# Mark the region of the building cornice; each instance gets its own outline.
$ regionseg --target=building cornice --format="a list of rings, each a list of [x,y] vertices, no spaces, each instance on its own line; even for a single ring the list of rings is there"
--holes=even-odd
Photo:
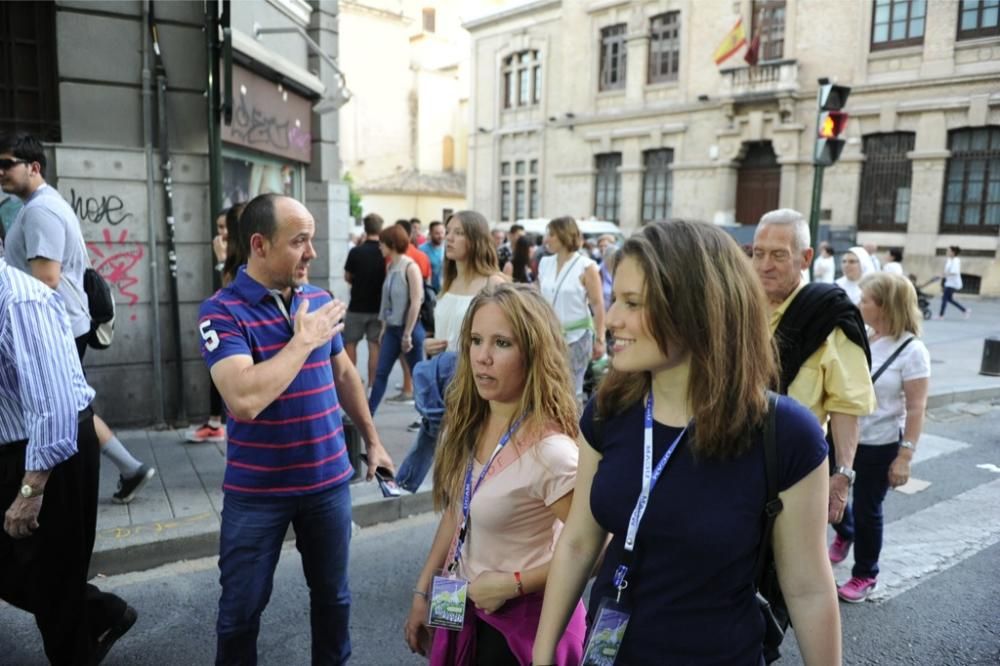
[[[462,27],[470,32],[512,19],[522,15],[547,9],[561,7],[561,0],[534,0],[523,4],[463,22]]]

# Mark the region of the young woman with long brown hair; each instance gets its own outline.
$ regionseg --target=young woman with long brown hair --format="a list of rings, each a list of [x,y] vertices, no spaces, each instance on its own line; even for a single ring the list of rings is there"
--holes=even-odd
[[[459,211],[446,220],[446,241],[442,288],[435,307],[435,336],[424,341],[424,350],[428,357],[439,357],[427,362],[434,365],[433,372],[427,367],[415,370],[415,397],[418,409],[422,415],[421,424],[413,445],[398,470],[397,480],[401,487],[415,493],[431,467],[443,409],[441,386],[446,385],[454,368],[454,357],[464,317],[474,296],[489,284],[500,284],[506,279],[498,270],[496,252],[485,217],[474,211]],[[432,378],[433,382],[423,381],[427,376]]]
[[[410,614],[405,626],[407,644],[416,652],[431,655],[431,663],[450,666],[528,663],[555,539],[570,507],[577,464],[577,407],[571,386],[562,333],[549,306],[534,289],[525,285],[503,284],[487,287],[474,298],[461,328],[457,370],[446,396],[447,413],[434,470],[435,508],[444,511],[428,557],[416,585]],[[432,650],[427,626],[428,600],[436,572],[454,566],[454,572],[469,583],[464,623],[460,631],[435,630]],[[577,664],[581,655],[584,624],[583,606],[578,602],[570,628],[552,643],[563,664]]]
[[[753,586],[767,493],[761,430],[768,412],[767,388],[777,377],[764,293],[747,259],[730,236],[712,225],[678,221],[647,225],[625,242],[615,268],[612,305],[607,320],[614,339],[613,368],[584,412],[580,426],[587,443],[581,446],[575,501],[553,558],[534,654],[534,664],[553,664],[554,647],[609,533],[613,535],[592,591],[590,610],[592,631],[600,608],[612,608],[616,598],[630,614],[617,654],[617,664],[715,663],[762,664],[764,624]],[[802,406],[782,396],[776,405],[777,484],[784,507],[776,521],[772,543],[781,584],[806,664],[840,664],[840,625],[832,573],[826,557],[827,447],[815,417]]]

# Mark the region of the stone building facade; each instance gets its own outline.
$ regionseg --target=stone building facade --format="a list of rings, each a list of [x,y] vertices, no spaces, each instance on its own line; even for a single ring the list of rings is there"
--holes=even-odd
[[[205,2],[189,0],[152,3],[167,80],[165,118],[157,118],[154,68],[144,72],[145,2],[59,0],[55,2],[3,3],[0,23],[14,27],[3,35],[5,53],[18,53],[0,85],[6,103],[0,110],[0,130],[25,130],[42,136],[49,150],[48,179],[76,210],[94,266],[112,286],[118,308],[113,346],[106,351],[88,353],[85,365],[90,383],[97,389],[97,411],[112,424],[176,423],[207,414],[209,378],[198,349],[197,307],[214,289],[211,244],[215,214],[209,202],[210,150],[206,96],[209,57],[205,37]],[[337,0],[247,0],[230,3],[233,51],[233,119],[222,127],[222,187],[226,205],[266,191],[286,192],[305,202],[317,220],[317,258],[310,270],[311,281],[345,296],[341,278],[350,226],[346,187],[340,183],[337,113],[314,114],[311,107],[334,96],[340,84],[334,69],[307,45],[306,35],[330,56],[337,56]],[[172,202],[175,227],[179,325],[174,322],[158,121],[168,122],[168,147],[173,169]],[[152,80],[153,123],[148,135],[144,127],[144,73]],[[176,332],[180,330],[182,381],[177,371]],[[146,141],[152,142],[152,172],[147,172]]]
[[[354,101],[341,112],[342,161],[362,198],[363,213],[378,212],[386,221],[416,217],[426,222],[442,219],[444,209],[459,210],[465,207],[470,45],[468,33],[461,26],[460,12],[468,4],[463,0],[345,0],[341,1],[341,65],[355,94]]]
[[[818,78],[850,86],[848,141],[840,161],[826,171],[821,207],[821,220],[865,242],[904,249],[904,267],[924,280],[941,270],[946,246],[960,245],[969,290],[1000,294],[1000,266],[996,259],[1000,221],[1000,31],[996,9],[989,2],[949,0],[732,0],[536,0],[507,6],[465,21],[473,39],[473,81],[468,193],[471,206],[499,221],[566,214],[612,219],[626,229],[669,216],[697,218],[723,224],[755,224],[761,212],[779,206],[810,210]],[[748,38],[760,35],[760,61],[752,68],[743,59],[744,49],[717,66],[712,57],[717,46],[741,18]]]

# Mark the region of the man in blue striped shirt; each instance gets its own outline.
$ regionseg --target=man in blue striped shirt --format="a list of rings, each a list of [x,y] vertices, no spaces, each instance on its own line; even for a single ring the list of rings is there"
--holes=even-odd
[[[360,377],[343,348],[340,333],[345,306],[321,289],[308,284],[308,265],[317,256],[312,245],[316,224],[308,210],[294,199],[271,194],[258,196],[247,204],[240,218],[238,240],[249,258],[231,283],[201,305],[199,321],[202,354],[227,408],[227,448],[219,564],[222,589],[217,624],[217,664],[255,664],[260,615],[267,604],[282,543],[289,525],[293,525],[310,594],[313,664],[343,664],[351,655],[348,627],[350,596],[347,580],[348,549],[351,532],[351,502],[348,484],[353,472],[347,456],[341,412],[350,416],[367,444],[370,480],[377,465],[392,469],[392,463],[376,432]]]
[[[90,405],[95,393],[85,380],[75,348],[68,317],[60,296],[41,282],[13,268],[0,257],[0,508],[6,508],[0,542],[0,598],[35,615],[49,662],[56,664],[87,664],[100,662],[117,639],[135,623],[136,612],[115,595],[104,593],[86,582],[95,537],[99,463],[99,448]]]

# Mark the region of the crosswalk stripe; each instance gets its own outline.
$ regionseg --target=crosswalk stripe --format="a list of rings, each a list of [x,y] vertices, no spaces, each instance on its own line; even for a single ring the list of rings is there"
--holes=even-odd
[[[969,447],[969,443],[930,434],[923,434],[920,438],[914,457],[913,463],[916,465],[933,459],[939,456],[953,453]]]
[[[905,592],[931,577],[946,570],[986,548],[1000,542],[1000,479],[979,486],[886,525],[880,559],[879,590],[872,594],[871,600],[885,601]],[[835,568],[839,585],[849,577],[853,557],[849,557]]]

